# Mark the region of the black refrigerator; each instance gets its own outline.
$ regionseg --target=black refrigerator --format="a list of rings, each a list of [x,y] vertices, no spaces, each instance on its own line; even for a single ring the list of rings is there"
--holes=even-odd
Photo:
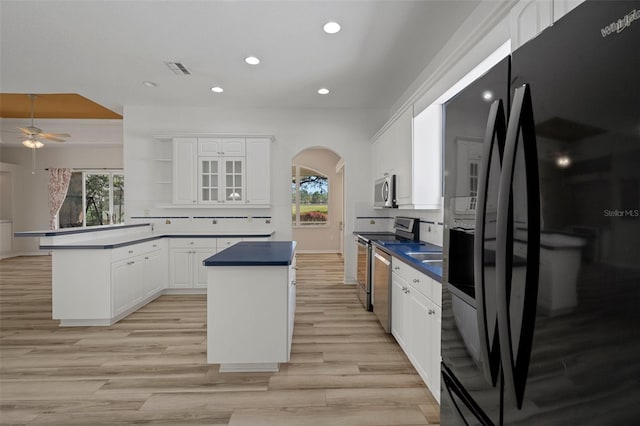
[[[443,283],[441,424],[446,425],[504,424],[525,425],[624,425],[640,423],[640,1],[586,1],[532,40],[526,43],[445,104],[445,225]]]

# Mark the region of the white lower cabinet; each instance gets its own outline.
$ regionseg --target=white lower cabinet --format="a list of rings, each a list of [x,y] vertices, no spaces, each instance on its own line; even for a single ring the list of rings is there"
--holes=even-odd
[[[391,327],[392,333],[438,402],[440,401],[440,389],[441,333],[440,329],[441,323],[441,295],[440,284],[431,278],[417,271],[400,260],[393,258],[392,263],[392,300]]]
[[[408,290],[410,295],[407,299],[408,307],[407,321],[410,325],[407,339],[410,343],[409,348],[409,357],[421,377],[426,378],[427,384],[436,400],[440,401],[440,362],[441,344],[440,340],[441,308],[435,305],[432,301],[410,286]]]
[[[406,280],[396,273],[392,273],[391,308],[391,332],[406,353],[408,349],[407,344],[406,326],[407,298],[407,287]]]
[[[207,283],[207,276],[206,269],[201,262],[217,252],[217,238],[176,238],[169,241],[169,257],[170,271],[169,288],[174,289],[188,289],[197,288],[206,289]]]
[[[170,268],[169,289],[207,289],[207,269],[203,265],[203,261],[209,257],[243,240],[243,238],[174,238],[169,241],[169,260]]]
[[[159,248],[152,251],[136,255],[120,260],[111,263],[111,285],[112,293],[111,314],[112,318],[116,318],[132,309],[136,309],[149,298],[154,296],[154,294],[159,294],[162,289],[162,261],[161,263],[162,252]],[[139,251],[145,252],[144,246]]]
[[[293,334],[296,303],[297,278],[296,273],[297,268],[296,265],[296,259],[294,256],[291,266],[289,267],[288,280],[289,283],[288,288],[288,345],[287,343],[288,349],[287,351],[290,355],[291,351],[292,339]]]

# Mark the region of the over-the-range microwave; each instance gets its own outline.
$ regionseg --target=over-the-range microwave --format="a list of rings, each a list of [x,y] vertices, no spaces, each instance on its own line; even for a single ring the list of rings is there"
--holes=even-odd
[[[384,207],[391,208],[397,206],[396,201],[395,187],[396,177],[395,175],[387,175],[382,178],[375,180],[374,195],[374,207]]]

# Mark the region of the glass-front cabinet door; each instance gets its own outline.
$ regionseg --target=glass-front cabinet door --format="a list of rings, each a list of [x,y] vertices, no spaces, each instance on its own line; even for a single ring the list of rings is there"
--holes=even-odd
[[[218,203],[221,192],[220,184],[221,182],[220,175],[219,158],[215,157],[205,158],[201,157],[199,163],[199,203]]]
[[[221,200],[226,203],[237,203],[241,202],[244,203],[246,199],[244,188],[244,165],[245,159],[240,157],[232,158],[224,158],[220,161],[224,164],[224,182],[225,186],[224,191],[224,198]]]
[[[240,157],[199,157],[199,203],[203,204],[214,203],[246,203],[244,176],[245,159]]]

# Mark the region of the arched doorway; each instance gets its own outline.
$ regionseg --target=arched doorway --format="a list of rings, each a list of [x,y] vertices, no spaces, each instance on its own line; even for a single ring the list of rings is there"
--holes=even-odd
[[[292,235],[297,244],[297,251],[303,253],[342,253],[343,248],[344,208],[344,195],[343,162],[341,157],[331,150],[323,148],[310,148],[302,151],[292,159]]]

